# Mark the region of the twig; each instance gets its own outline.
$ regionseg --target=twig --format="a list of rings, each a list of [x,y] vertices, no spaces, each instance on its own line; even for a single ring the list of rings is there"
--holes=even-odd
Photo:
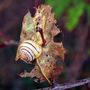
[[[13,45],[18,45],[19,42],[14,40],[10,39],[11,38],[7,36],[2,32],[0,32],[0,37],[1,41],[0,45],[2,46],[2,45],[6,46]]]
[[[55,87],[49,90],[62,90],[69,89],[75,87],[81,86],[87,84],[89,84],[90,82],[90,78],[86,78],[88,79],[84,79],[73,82],[62,84],[57,84],[53,86]]]
[[[18,45],[18,41],[12,40],[8,41],[4,41],[3,43],[7,46],[12,45]]]

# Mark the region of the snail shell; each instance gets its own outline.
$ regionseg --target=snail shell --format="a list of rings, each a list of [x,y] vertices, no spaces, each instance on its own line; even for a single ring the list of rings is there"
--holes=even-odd
[[[19,55],[19,59],[20,59],[26,62],[26,63],[30,63],[34,60],[36,59],[41,55],[42,51],[42,47],[33,41],[29,40],[27,40],[23,42],[19,45],[18,53]]]

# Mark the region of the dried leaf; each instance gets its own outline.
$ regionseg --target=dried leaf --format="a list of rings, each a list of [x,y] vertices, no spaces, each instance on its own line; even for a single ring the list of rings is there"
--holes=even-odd
[[[20,45],[22,42],[23,44],[25,40],[30,40],[36,43],[42,48],[42,52],[39,53],[41,53],[39,57],[37,58],[36,56],[35,61],[35,67],[31,70],[33,71],[29,72],[26,71],[20,74],[21,77],[26,77],[35,78],[35,80],[38,79],[38,81],[42,82],[46,80],[50,83],[48,84],[52,84],[52,81],[55,81],[57,76],[61,73],[63,69],[64,55],[65,52],[62,42],[57,43],[53,41],[54,35],[55,37],[58,33],[62,33],[61,32],[57,26],[55,25],[56,21],[54,18],[54,14],[52,13],[51,12],[51,7],[46,5],[42,5],[38,7],[36,13],[34,17],[32,18],[29,12],[25,15],[22,27],[22,31],[20,37]],[[27,52],[27,50],[29,50],[33,51],[33,54],[36,48],[37,50],[37,47],[33,47],[35,48],[33,50],[31,47],[27,48],[29,47],[25,46],[25,49],[27,53],[26,54],[29,52],[30,54],[30,51]],[[18,47],[16,58],[17,59],[21,58],[20,57],[20,52],[19,54],[20,47]],[[28,62],[25,63],[29,64]],[[25,57],[27,60],[26,56]],[[30,42],[29,44],[31,44]],[[37,55],[36,53],[35,55]],[[25,61],[24,59],[23,61]]]

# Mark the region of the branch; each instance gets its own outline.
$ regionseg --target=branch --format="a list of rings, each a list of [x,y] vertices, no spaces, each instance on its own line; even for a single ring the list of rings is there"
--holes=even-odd
[[[2,32],[0,32],[0,47],[4,46],[2,47],[6,46],[13,45],[18,45],[19,42],[11,39],[11,38],[7,36]]]
[[[55,87],[49,90],[62,90],[69,89],[75,87],[81,86],[87,84],[89,84],[90,82],[90,78],[85,79],[79,80],[78,80],[74,82],[67,83],[63,84],[57,84],[53,86]]]
[[[2,42],[7,46],[12,45],[18,45],[18,41],[11,40],[10,41],[6,41]]]

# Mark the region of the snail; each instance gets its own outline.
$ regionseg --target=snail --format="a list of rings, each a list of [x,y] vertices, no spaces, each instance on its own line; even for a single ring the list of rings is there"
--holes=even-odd
[[[23,60],[28,63],[34,62],[32,61],[36,59],[41,55],[42,51],[42,47],[31,40],[26,40],[24,41],[19,45],[18,50],[19,59]]]

